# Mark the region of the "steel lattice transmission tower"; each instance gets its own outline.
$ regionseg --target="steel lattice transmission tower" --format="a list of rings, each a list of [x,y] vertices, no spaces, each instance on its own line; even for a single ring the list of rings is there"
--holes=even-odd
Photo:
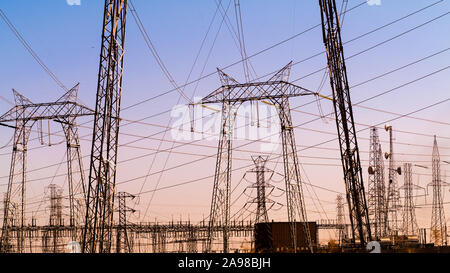
[[[352,231],[352,241],[355,242],[358,236],[361,246],[365,246],[366,242],[372,240],[368,210],[365,193],[357,139],[355,128],[351,101],[342,42],[341,37],[341,28],[335,0],[319,0],[321,12],[323,39],[327,54],[330,83],[333,95],[333,101],[339,142],[346,189],[346,195],[349,208],[350,220]]]
[[[370,141],[369,164],[369,171],[368,204],[368,208],[370,220],[374,237],[378,239],[384,236],[386,231],[384,224],[385,222],[385,191],[384,170],[383,157],[377,129],[376,127],[372,127],[370,131]]]
[[[432,182],[428,185],[432,187],[433,191],[432,217],[431,222],[431,240],[434,244],[438,246],[447,245],[447,229],[444,210],[443,203],[443,186],[448,185],[441,180],[440,167],[440,157],[437,143],[436,136],[434,136],[434,140],[432,158]]]
[[[404,194],[403,217],[403,222],[402,231],[404,235],[418,235],[418,226],[415,213],[415,207],[413,197],[413,190],[418,187],[413,184],[412,177],[412,163],[404,163],[404,185],[398,189],[404,189]]]
[[[400,175],[401,173],[401,167],[396,168],[394,157],[393,138],[393,130],[392,126],[385,125],[385,129],[389,134],[389,138],[390,148],[389,153],[385,153],[385,158],[389,159],[388,182],[386,207],[385,224],[387,228],[390,235],[397,235],[399,230],[398,219],[398,213],[400,206],[400,193],[398,187],[397,178],[397,174]]]
[[[256,188],[257,196],[252,202],[257,204],[255,223],[261,223],[269,221],[268,214],[267,203],[274,203],[266,197],[267,192],[265,191],[271,186],[267,182],[265,174],[272,171],[268,169],[265,166],[267,162],[268,158],[264,158],[261,156],[256,157],[252,157],[255,167],[248,172],[254,172],[256,175],[256,180],[257,180],[255,184],[250,187]]]
[[[50,210],[49,225],[50,229],[43,232],[42,240],[43,244],[43,253],[58,253],[62,252],[62,248],[63,244],[61,238],[62,232],[57,228],[64,225],[62,215],[62,189],[55,185],[56,184],[52,184],[47,187],[50,192]]]
[[[134,209],[127,207],[126,200],[129,199],[134,199],[135,197],[134,195],[124,192],[119,192],[117,195],[119,206],[118,210],[119,218],[119,223],[117,228],[116,243],[116,253],[133,253],[133,239],[130,233],[128,232],[127,227],[128,226],[127,215],[128,212],[134,213],[135,211]]]
[[[69,218],[71,227],[72,239],[77,241],[77,219],[75,211],[75,196],[82,196],[84,201],[84,170],[82,165],[80,145],[76,121],[76,117],[93,115],[94,111],[83,105],[77,102],[78,84],[55,102],[47,103],[33,103],[27,98],[15,90],[13,90],[15,102],[15,106],[6,113],[0,117],[0,125],[14,128],[13,147],[8,185],[5,200],[5,206],[3,220],[2,234],[0,244],[0,252],[24,252],[24,240],[23,227],[26,226],[26,210],[27,156],[29,136],[34,125],[38,124],[44,120],[52,120],[60,123],[63,128],[65,134],[67,151],[68,183],[69,197]],[[19,229],[16,235],[17,239],[15,251],[10,238],[13,221],[13,212],[15,213],[14,217],[19,221]],[[14,125],[8,125],[8,123],[14,123]]]
[[[229,250],[228,238],[230,218],[231,173],[232,167],[232,143],[236,112],[239,105],[247,101],[256,101],[267,100],[276,107],[280,119],[286,193],[288,218],[290,225],[290,232],[292,247],[296,251],[296,233],[295,222],[299,220],[304,222],[305,234],[311,250],[312,246],[310,232],[306,224],[307,218],[305,207],[294,135],[294,131],[288,98],[309,95],[315,95],[315,93],[288,82],[292,61],[266,82],[239,83],[219,69],[218,70],[222,86],[201,100],[198,104],[222,103],[221,129],[217,156],[213,189],[206,251],[210,253],[214,231],[221,219],[223,238],[223,250],[226,254]]]
[[[122,88],[126,21],[127,7],[127,0],[107,0],[105,1],[99,72],[91,154],[90,164],[89,183],[87,191],[87,200],[85,226],[83,234],[83,240],[82,249],[83,253],[110,252],[111,250],[115,184],[120,115],[120,107]]]
[[[345,208],[344,210],[345,203],[344,199],[342,195],[343,194],[338,194],[336,200],[337,205],[336,210],[336,223],[338,227],[337,232],[338,230],[338,239],[339,245],[342,245],[342,241],[343,239],[347,238],[347,231],[345,221]]]

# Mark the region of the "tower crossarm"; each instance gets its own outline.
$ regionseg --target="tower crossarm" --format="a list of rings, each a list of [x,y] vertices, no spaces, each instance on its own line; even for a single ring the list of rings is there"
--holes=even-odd
[[[268,81],[266,82],[260,82],[240,84],[226,85],[222,86],[202,99],[199,103],[204,104],[222,103],[225,101],[232,103],[260,100],[268,100],[294,97],[310,95],[318,95],[318,94],[302,87],[285,81]]]
[[[67,102],[40,103],[36,104],[22,105],[17,105],[12,108],[7,112],[0,117],[0,123],[17,122],[15,121],[47,120],[60,119],[64,118],[86,116],[93,115],[94,111],[87,107],[76,102],[65,101]]]

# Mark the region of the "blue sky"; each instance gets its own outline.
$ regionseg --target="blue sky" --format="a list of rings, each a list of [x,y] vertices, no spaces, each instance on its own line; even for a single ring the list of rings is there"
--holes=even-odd
[[[94,107],[99,58],[103,0],[82,0],[80,6],[68,6],[65,0],[2,0],[0,6],[34,50],[63,83],[68,87],[80,82],[80,99],[90,107]],[[450,43],[448,10],[450,2],[446,0],[385,28],[345,45],[345,55],[348,57],[420,25],[441,15],[445,16],[348,60],[347,67],[351,86],[448,48]],[[215,0],[163,1],[133,0],[135,5],[152,40],[166,66],[179,85],[185,83],[203,38],[217,8]],[[309,0],[296,1],[242,0],[241,4],[247,53],[251,55],[320,23],[320,13],[317,1]],[[2,20],[0,21],[0,58],[3,64],[0,68],[0,94],[12,101],[11,88],[15,88],[35,102],[53,101],[63,93],[27,52]],[[147,48],[130,13],[127,26],[124,84],[122,105],[126,107],[172,89]],[[450,76],[448,69],[427,78],[366,102],[361,105],[401,114],[405,114],[449,97]],[[379,6],[363,5],[345,15],[342,35],[345,42],[436,2],[435,0],[382,0]],[[155,194],[152,218],[159,217],[164,221],[172,214],[198,219],[209,211],[209,202],[212,183],[211,179]],[[251,59],[258,76],[274,71],[292,60],[296,62],[324,50],[320,27],[315,29]],[[416,145],[431,146],[433,134],[443,137],[438,139],[444,161],[450,154],[450,129],[448,125],[405,118],[393,122],[394,129],[431,135],[396,134],[396,141],[416,146],[398,144],[396,151],[406,153],[431,154],[431,148]],[[449,66],[450,54],[449,50],[414,65],[352,89],[352,99],[355,103]],[[217,38],[205,68],[205,74],[240,60],[240,55],[225,24],[218,33],[221,17],[218,13],[190,80],[198,78],[216,34]],[[300,153],[301,161],[313,165],[304,165],[306,175],[315,184],[343,192],[342,170],[339,166],[331,167],[321,166],[322,161],[301,156],[326,156],[338,158],[337,151],[309,150]],[[214,174],[214,159],[209,159],[185,168],[177,168],[164,174],[159,187]],[[122,112],[125,119],[135,120],[170,109],[179,102],[179,94],[172,93]],[[120,168],[118,180],[122,181],[146,174],[153,156],[123,164]],[[292,67],[291,79],[297,79],[327,65],[323,54]],[[395,116],[354,107],[356,123],[371,125],[381,123]],[[220,85],[216,74],[201,81],[194,94],[194,85],[190,85],[184,90],[188,96],[205,96]],[[298,128],[296,135],[298,145],[310,146],[332,138],[332,134],[322,134]],[[423,118],[446,123],[450,114],[449,102],[414,115]],[[328,202],[322,203],[329,216],[333,218],[335,194],[318,190],[319,198]],[[323,75],[322,71],[295,83],[311,89],[317,89]],[[136,124],[127,127],[126,132],[147,135],[161,130],[161,128]],[[301,127],[335,133],[334,122],[317,121]],[[59,148],[61,153],[55,158],[51,156],[38,162],[32,160],[30,151],[30,168],[58,163],[64,152]],[[9,175],[9,147],[2,150],[0,176]],[[166,168],[196,159],[186,155],[172,155]],[[121,148],[119,160],[150,152]],[[421,163],[430,166],[431,158],[398,155],[399,164],[404,161],[430,161]],[[243,82],[242,65],[236,65],[224,71]],[[166,127],[169,118],[168,113],[145,121]],[[143,179],[118,187],[136,193],[143,183]],[[295,126],[315,117],[293,111]],[[369,130],[360,133],[361,150],[368,151]],[[426,175],[414,177],[422,186],[429,182],[429,170],[416,170]],[[6,144],[12,133],[11,129],[1,128],[0,140]],[[157,157],[153,170],[162,170],[165,157],[163,153]],[[54,174],[57,170],[51,168],[28,177],[43,177]],[[152,176],[143,187],[149,191],[155,187],[157,178]],[[232,1],[228,13],[231,23],[235,27],[234,7]],[[317,108],[314,104],[298,110],[318,114]],[[147,140],[140,145],[156,148],[159,142],[155,140]],[[312,100],[300,98],[291,101],[293,107]],[[145,195],[138,206],[145,211],[149,196]],[[423,212],[421,223],[426,226],[430,222],[427,212]],[[333,109],[325,100],[321,105],[327,114]],[[88,155],[89,137],[83,143],[83,154]],[[191,153],[199,148],[187,146],[178,150]],[[11,106],[1,100],[1,112],[6,112]],[[41,186],[30,186],[37,196],[42,193]],[[243,173],[236,172],[232,181],[238,182]],[[349,0],[349,7],[355,6],[363,1]],[[380,137],[386,142],[387,134],[380,129]],[[338,148],[336,141],[322,146]],[[329,94],[328,81],[321,92]],[[121,143],[134,139],[123,135]],[[205,154],[215,153],[215,149],[204,149]],[[307,199],[308,206],[315,212],[314,204]],[[81,135],[89,135],[89,128],[84,128]],[[327,216],[313,214],[311,218],[323,218]],[[44,148],[49,156],[53,148]],[[325,163],[340,164],[337,159]],[[210,141],[205,143],[215,147],[216,142]],[[222,4],[226,7],[230,1],[222,0]],[[361,154],[362,158],[368,160],[368,154]],[[383,149],[388,149],[387,144],[383,141]],[[170,147],[170,143],[164,143],[163,147]],[[170,133],[164,137],[170,140]],[[450,169],[443,165],[443,171]],[[3,177],[0,183],[7,183]],[[35,142],[29,145],[40,146]]]

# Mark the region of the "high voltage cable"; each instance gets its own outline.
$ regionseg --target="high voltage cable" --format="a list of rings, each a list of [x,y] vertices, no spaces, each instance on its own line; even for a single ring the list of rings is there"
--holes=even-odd
[[[446,67],[446,68],[433,72],[414,80],[396,87],[384,92],[383,92],[378,95],[380,96],[398,89],[407,85],[415,82],[419,80],[420,78],[420,80],[432,75],[436,74],[436,73],[445,70],[443,69],[447,69],[450,67]],[[306,124],[312,122],[310,121],[308,122],[303,123],[300,125],[295,127],[298,127]],[[372,96],[371,99],[378,97],[378,96]],[[398,117],[404,117],[406,116],[402,115]],[[259,140],[256,140],[251,143],[256,142]],[[443,101],[444,102],[448,101],[448,99]],[[362,102],[358,102],[357,104],[353,104],[356,105]],[[191,142],[194,143],[198,141],[196,141]],[[190,143],[188,143],[184,145],[188,145]],[[142,158],[142,156],[141,156],[137,158]],[[364,102],[368,100],[366,99],[365,99]],[[410,115],[406,115],[407,116],[411,116]],[[442,147],[440,148],[444,148],[446,147]],[[424,145],[419,145],[422,146]],[[315,120],[317,120],[316,118]],[[152,153],[151,155],[153,155]],[[147,156],[149,156],[148,154]]]
[[[200,78],[203,75],[206,65],[209,60],[212,51],[215,45],[218,36],[222,27],[226,15],[232,1],[230,0],[226,10],[222,16],[222,21],[221,19],[220,25],[215,36],[211,47],[208,53],[207,58],[200,74]],[[194,61],[194,65],[192,66],[191,71],[186,80],[186,84],[190,80],[190,76],[198,57],[203,46],[203,42],[205,41],[210,29],[209,28],[202,42],[202,44],[198,52],[196,60]],[[167,155],[166,159],[164,163],[163,168],[167,166],[171,153],[172,149],[173,149],[175,144],[173,142],[171,149]],[[148,169],[147,174],[151,171],[156,160],[157,154],[153,158],[151,163]],[[155,184],[155,188],[157,188],[162,178],[163,173],[161,173],[157,180]],[[161,140],[158,145],[158,150],[159,150],[165,137],[166,130],[163,135]],[[153,193],[150,198],[149,205],[145,211],[145,215],[146,215],[149,207],[154,197]],[[142,183],[140,191],[144,190],[144,187],[147,182],[147,177]],[[198,85],[198,81],[192,96],[194,98]],[[217,6],[216,13],[221,5],[221,0]],[[173,117],[171,117],[166,127],[168,128]],[[187,87],[184,85],[183,90]],[[210,26],[211,26],[213,22],[212,20]],[[177,102],[179,103],[180,98]]]
[[[320,26],[322,24],[318,24],[305,30],[275,44],[262,50],[251,55],[246,58],[249,59],[261,54],[278,46],[287,42],[312,30]],[[149,101],[165,95],[173,92],[177,90],[176,89],[172,89],[167,91],[166,91],[159,94],[153,97],[131,105],[126,107],[122,108],[123,111],[128,110],[128,109],[139,105],[145,103]],[[201,77],[186,84],[185,85],[185,86],[190,85],[196,82],[204,79],[216,74],[217,70]],[[222,68],[224,70],[231,67],[241,63],[242,61],[243,60],[239,60]],[[366,4],[366,0],[362,2],[349,10],[346,11],[349,12]],[[185,87],[183,86],[178,86],[181,87]],[[441,0],[438,2],[442,1],[444,0]]]
[[[324,69],[322,69],[317,71],[316,71],[300,78],[296,80],[302,79],[306,77],[316,73],[322,70]],[[426,7],[420,10],[427,8],[428,8],[440,2],[442,2],[442,0],[437,2],[436,2],[433,4]],[[408,17],[413,14],[417,13],[417,11],[413,13],[406,16],[404,16],[404,18]],[[296,63],[302,62],[307,59],[305,59],[298,62]],[[317,54],[315,55],[314,55],[311,57],[318,56],[318,54]],[[164,112],[168,112],[171,110],[166,110],[168,111],[164,111]],[[129,125],[127,124],[123,125],[122,126],[122,127],[126,125]],[[87,121],[86,123],[82,123],[84,124],[88,123]],[[130,108],[131,108],[131,106],[127,107]],[[298,106],[300,107],[304,106],[302,105],[303,106]],[[349,12],[351,10],[350,8]],[[351,39],[354,40],[356,39]],[[393,39],[388,39],[391,40]],[[154,116],[156,115],[151,115]],[[379,27],[378,29],[380,29]],[[415,29],[417,29],[416,27]],[[362,36],[361,34],[360,36]],[[311,101],[310,103],[312,103]],[[307,105],[306,103],[305,105]],[[320,98],[319,99],[320,101]]]
[[[435,56],[435,55],[443,52],[447,50],[449,49],[443,50],[437,53],[433,54],[419,60],[423,60],[431,56]],[[411,63],[409,64],[417,63],[417,61],[414,61],[416,62]],[[388,73],[385,73],[381,75],[385,75]],[[369,81],[364,81],[364,83],[366,83]],[[399,70],[397,69],[393,70],[395,71]],[[379,76],[378,76],[374,78],[379,78]],[[295,107],[293,110],[295,111]],[[397,114],[395,115],[399,115],[401,114]],[[6,154],[9,155],[9,153]],[[139,137],[141,136],[136,136]],[[405,67],[404,65],[403,67]]]
[[[68,90],[67,88],[56,76],[45,64],[42,60],[31,47],[29,44],[23,37],[20,33],[10,21],[1,8],[0,11],[0,16],[5,22],[16,37],[22,44],[25,48],[43,69],[57,84],[62,89],[67,92]]]
[[[430,108],[443,103],[449,101],[450,99],[446,99],[444,100],[411,112],[408,114],[413,114]],[[192,183],[199,181],[197,180],[193,180],[191,181],[190,181],[169,186],[160,188],[159,190],[165,189]],[[312,148],[312,147],[321,145],[336,140],[336,138],[333,138],[333,139],[316,144],[303,149],[297,150],[299,152]],[[137,178],[129,179],[121,182],[115,183],[118,184],[122,184],[130,182],[138,179],[142,179],[142,177],[135,177]],[[378,124],[378,125],[382,124],[402,118],[403,117],[396,117],[385,122]],[[232,171],[241,170],[241,169],[249,167],[253,165],[245,165],[247,166],[240,167],[232,170]],[[370,129],[370,127],[362,129],[357,131],[360,132],[369,129]],[[213,177],[213,175],[211,176],[205,177],[200,180],[202,180]],[[152,191],[145,191],[141,193],[143,194],[148,193]]]
[[[154,57],[162,71],[174,88],[187,102],[192,103],[193,103],[189,98],[177,84],[163,62],[158,53],[147,32],[144,27],[139,15],[134,7],[133,2],[132,0],[128,0],[130,1],[128,2],[131,7],[131,12],[140,31],[150,51]]]

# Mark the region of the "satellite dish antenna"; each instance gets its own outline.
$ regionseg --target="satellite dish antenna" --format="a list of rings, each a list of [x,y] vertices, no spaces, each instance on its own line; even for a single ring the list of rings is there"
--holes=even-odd
[[[398,167],[397,170],[396,170],[399,175],[403,174],[402,173],[402,171],[401,167]]]
[[[375,174],[375,171],[373,167],[371,166],[369,166],[368,169],[368,173],[371,175]]]
[[[384,156],[386,158],[384,159],[389,159],[390,155],[387,151]]]

